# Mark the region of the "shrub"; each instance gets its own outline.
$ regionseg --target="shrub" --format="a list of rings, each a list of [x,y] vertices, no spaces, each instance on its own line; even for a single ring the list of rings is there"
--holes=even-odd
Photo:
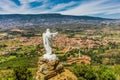
[[[13,69],[14,75],[14,79],[17,80],[32,80],[32,73],[25,67],[17,67]]]
[[[116,78],[115,79],[115,74],[113,70],[110,68],[103,66],[98,67],[84,64],[75,64],[73,67],[72,71],[78,78],[78,80],[82,80],[80,79],[85,80],[115,80]]]
[[[116,80],[114,71],[112,71],[114,70],[110,68],[105,66],[100,66],[97,72],[98,72],[99,78],[101,80]]]
[[[78,78],[80,77],[81,77],[87,80],[95,80],[97,77],[97,73],[96,75],[95,69],[94,71],[92,67],[85,64],[77,65],[77,63],[74,67],[73,71]],[[82,78],[80,78],[80,79],[81,79]]]

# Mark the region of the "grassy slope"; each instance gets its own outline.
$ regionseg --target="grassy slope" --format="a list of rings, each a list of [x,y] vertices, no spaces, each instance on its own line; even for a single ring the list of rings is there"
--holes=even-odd
[[[29,57],[25,56],[27,57],[24,56],[22,57],[17,57],[9,60],[2,63],[0,63],[0,69],[7,69],[16,67],[20,66],[33,67],[37,67],[38,57],[38,56]]]

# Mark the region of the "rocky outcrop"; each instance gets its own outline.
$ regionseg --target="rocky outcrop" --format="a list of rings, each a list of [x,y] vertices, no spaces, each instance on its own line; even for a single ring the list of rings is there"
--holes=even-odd
[[[45,59],[42,57],[40,57],[38,63],[38,69],[37,73],[36,80],[47,80],[57,75],[58,74],[59,74],[64,71],[63,67],[59,60],[58,59],[54,60],[51,60]]]
[[[50,80],[79,80],[77,78],[73,73],[66,69],[63,70],[65,71],[49,79]]]

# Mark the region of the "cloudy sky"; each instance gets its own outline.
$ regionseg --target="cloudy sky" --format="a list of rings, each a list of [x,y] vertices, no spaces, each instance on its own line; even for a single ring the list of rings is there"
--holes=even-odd
[[[83,15],[94,16],[110,18],[119,18],[120,20],[120,0],[0,0],[0,14],[35,14],[52,13],[60,13],[66,15]]]

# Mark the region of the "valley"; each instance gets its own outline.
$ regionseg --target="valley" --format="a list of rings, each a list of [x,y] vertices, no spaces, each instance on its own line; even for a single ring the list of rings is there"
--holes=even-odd
[[[101,80],[105,79],[106,76],[109,77],[105,80],[119,80],[120,78],[120,25],[119,21],[116,25],[116,23],[88,23],[79,22],[81,23],[57,24],[51,25],[44,27],[35,27],[31,28],[25,27],[23,28],[19,27],[8,29],[4,29],[0,31],[0,78],[7,79],[12,79],[13,75],[12,76],[13,70],[13,69],[20,66],[22,67],[26,67],[31,71],[33,76],[35,75],[35,71],[37,70],[37,66],[38,58],[44,54],[45,52],[43,45],[42,34],[45,30],[46,28],[50,28],[51,32],[56,32],[57,30],[59,34],[55,37],[53,44],[53,53],[55,53],[59,58],[62,63],[63,63],[64,67],[71,71],[78,79],[79,80],[88,80],[93,78],[97,79],[98,77]],[[90,76],[92,77],[86,76],[82,76],[82,74],[85,75],[90,75],[92,71],[94,74]],[[107,71],[111,72],[112,73],[107,73]],[[98,76],[100,74],[104,74],[100,76]],[[103,75],[105,74],[105,73],[109,75]],[[1,75],[4,73],[4,76]],[[99,72],[101,73],[97,73],[97,71]]]

